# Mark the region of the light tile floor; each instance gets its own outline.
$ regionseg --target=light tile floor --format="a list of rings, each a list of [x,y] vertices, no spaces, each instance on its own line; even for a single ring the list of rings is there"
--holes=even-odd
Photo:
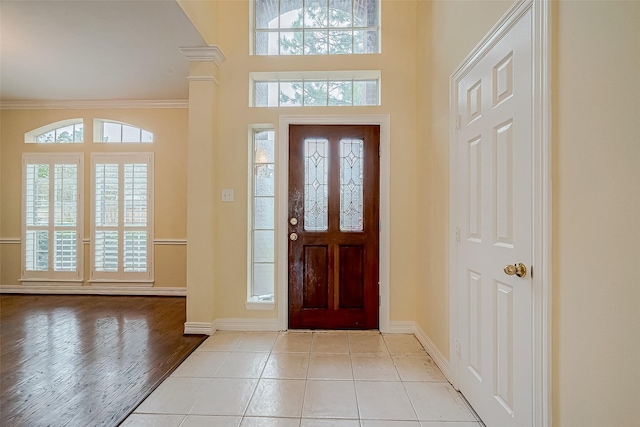
[[[126,419],[122,426],[195,427],[478,427],[483,425],[456,391],[450,385],[414,335],[385,335],[375,332],[333,332],[297,332],[267,333],[217,332],[209,338]]]

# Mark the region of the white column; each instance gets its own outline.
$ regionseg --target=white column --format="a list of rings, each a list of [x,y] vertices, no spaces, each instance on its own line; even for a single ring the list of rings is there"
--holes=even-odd
[[[214,332],[212,324],[215,318],[215,281],[214,277],[215,261],[214,245],[215,231],[214,226],[215,222],[214,201],[216,185],[214,170],[217,140],[218,96],[218,82],[217,77],[218,67],[224,62],[225,58],[218,46],[210,46],[202,48],[182,48],[182,53],[190,60],[189,91],[189,121],[187,178],[187,307],[185,333],[201,333],[210,334]]]

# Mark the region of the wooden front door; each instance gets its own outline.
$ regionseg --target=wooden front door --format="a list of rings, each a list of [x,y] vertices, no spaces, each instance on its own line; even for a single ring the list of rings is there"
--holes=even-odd
[[[289,327],[309,329],[377,329],[379,306],[379,140],[380,128],[376,125],[291,125],[289,132],[289,207],[288,215],[289,251]]]

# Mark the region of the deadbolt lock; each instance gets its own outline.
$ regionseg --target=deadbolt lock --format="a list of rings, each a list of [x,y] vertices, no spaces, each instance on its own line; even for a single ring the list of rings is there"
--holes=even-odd
[[[298,223],[298,222],[297,218],[293,217],[289,221],[292,226],[296,226]]]

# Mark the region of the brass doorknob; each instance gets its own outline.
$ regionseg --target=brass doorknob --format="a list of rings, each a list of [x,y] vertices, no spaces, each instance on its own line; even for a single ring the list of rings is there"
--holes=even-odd
[[[504,268],[504,272],[508,275],[516,275],[519,277],[525,277],[527,272],[526,266],[522,263],[517,263],[519,264],[511,265],[506,265]]]
[[[291,233],[289,237],[291,241],[295,241],[299,238],[298,237],[297,233]]]

